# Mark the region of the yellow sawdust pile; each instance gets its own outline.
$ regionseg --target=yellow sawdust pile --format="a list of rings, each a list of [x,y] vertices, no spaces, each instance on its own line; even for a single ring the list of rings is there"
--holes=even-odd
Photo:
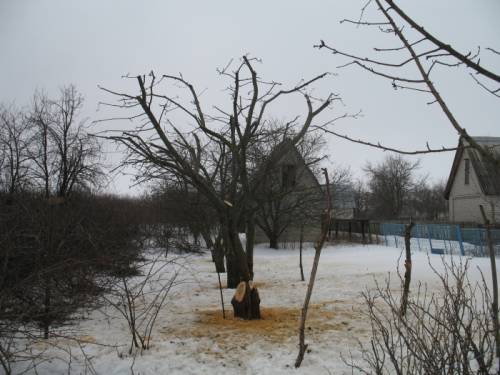
[[[227,340],[231,335],[242,336],[255,336],[276,342],[283,342],[295,337],[298,331],[299,322],[301,311],[299,307],[294,308],[284,307],[262,307],[261,311],[262,319],[249,321],[234,318],[231,311],[226,311],[226,319],[223,318],[221,310],[203,310],[198,312],[198,320],[192,327],[189,334],[195,337],[209,337],[214,339]],[[332,306],[333,302],[310,305],[306,327],[310,334],[320,333],[330,330],[349,330],[353,321],[360,318],[361,314]]]

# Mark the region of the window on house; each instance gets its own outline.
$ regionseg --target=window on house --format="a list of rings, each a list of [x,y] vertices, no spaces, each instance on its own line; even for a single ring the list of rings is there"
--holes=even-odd
[[[465,171],[465,177],[464,181],[465,185],[469,185],[470,181],[470,160],[468,159],[464,159]]]
[[[283,165],[282,168],[282,188],[287,189],[295,187],[296,183],[296,166],[294,165]]]

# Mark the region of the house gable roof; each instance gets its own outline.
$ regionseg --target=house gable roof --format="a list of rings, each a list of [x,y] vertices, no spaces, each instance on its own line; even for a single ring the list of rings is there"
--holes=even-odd
[[[269,157],[272,160],[277,154],[281,154],[280,158],[274,161],[275,165],[280,165],[283,161],[290,153],[294,155],[299,164],[303,166],[305,173],[309,174],[311,178],[314,182],[317,187],[321,186],[317,178],[309,167],[301,154],[298,149],[293,143],[290,139],[285,139],[280,143],[279,143],[271,153]]]
[[[445,198],[449,199],[454,180],[461,160],[465,151],[470,161],[478,179],[481,192],[485,195],[500,195],[500,170],[490,162],[481,158],[476,150],[465,147],[467,146],[462,136],[459,141],[450,173],[445,190]],[[498,155],[500,154],[500,137],[473,137],[474,140],[480,145],[489,149]]]

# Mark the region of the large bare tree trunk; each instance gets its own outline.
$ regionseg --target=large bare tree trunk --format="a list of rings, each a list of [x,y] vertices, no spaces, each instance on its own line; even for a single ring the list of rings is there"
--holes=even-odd
[[[269,238],[269,247],[273,249],[278,249],[278,237],[273,235],[272,234]]]
[[[236,317],[248,320],[257,319],[261,319],[260,310],[260,299],[258,291],[253,285],[252,281],[246,282],[243,281],[239,283],[234,296],[231,302],[233,309],[234,317]]]
[[[226,258],[228,263],[227,272],[228,288],[232,288],[237,287],[235,294],[231,302],[233,306],[234,317],[251,320],[252,319],[260,319],[260,299],[257,289],[253,287],[251,280],[251,275],[248,266],[248,262],[246,254],[242,246],[236,226],[229,225],[226,229],[226,238],[228,239],[225,245],[226,249]]]
[[[224,251],[222,241],[222,237],[219,235],[216,239],[213,247],[211,251],[212,253],[212,259],[214,262],[216,270],[216,272],[221,273],[225,273],[226,271],[224,264]]]
[[[239,283],[241,278],[240,279],[240,274],[238,270],[236,256],[232,252],[232,250],[226,248],[226,254],[225,258],[226,258],[227,281],[227,287],[231,289],[235,289]]]

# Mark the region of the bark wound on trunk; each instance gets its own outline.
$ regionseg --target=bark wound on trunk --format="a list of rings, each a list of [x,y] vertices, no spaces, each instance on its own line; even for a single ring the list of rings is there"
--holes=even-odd
[[[232,299],[231,303],[233,307],[234,317],[240,318],[248,320],[257,319],[261,319],[260,312],[260,299],[259,294],[257,288],[253,287],[253,283],[251,281],[247,282],[242,281],[238,285],[236,289],[235,293]]]

